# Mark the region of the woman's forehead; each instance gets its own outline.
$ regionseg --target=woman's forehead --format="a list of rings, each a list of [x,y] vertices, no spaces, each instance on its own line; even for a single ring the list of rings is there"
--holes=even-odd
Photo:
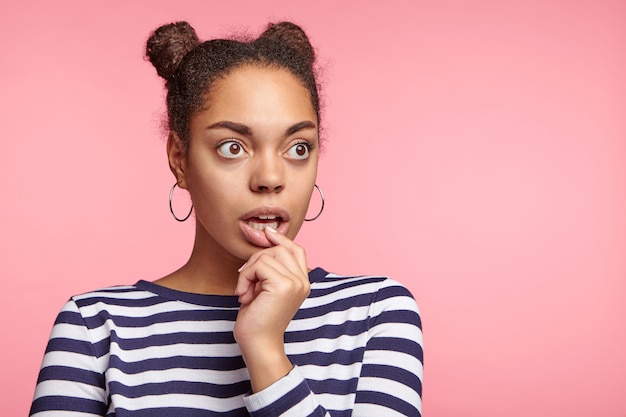
[[[199,112],[203,117],[212,119],[216,122],[223,120],[229,120],[248,125],[289,124],[297,123],[307,120],[311,121],[317,125],[317,117],[308,91],[288,70],[273,68],[264,68],[248,66],[237,69],[218,81],[212,88],[203,108]]]

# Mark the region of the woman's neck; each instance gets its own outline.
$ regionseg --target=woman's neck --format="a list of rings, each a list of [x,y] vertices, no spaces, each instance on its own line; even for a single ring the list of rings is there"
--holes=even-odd
[[[229,254],[224,253],[224,249],[207,236],[205,231],[201,227],[197,227],[193,250],[189,259],[181,268],[162,278],[155,281],[156,284],[181,291],[202,294],[225,295],[233,295],[239,274],[238,270],[245,261],[236,258]]]

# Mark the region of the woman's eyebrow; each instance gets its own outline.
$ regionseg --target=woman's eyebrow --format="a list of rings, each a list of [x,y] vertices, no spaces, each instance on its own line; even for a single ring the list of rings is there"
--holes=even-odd
[[[225,128],[246,136],[251,136],[251,130],[248,126],[243,124],[230,121],[221,121],[215,123],[208,126],[207,129]]]
[[[311,121],[303,121],[298,123],[297,123],[290,127],[286,130],[286,136],[289,136],[301,130],[306,129],[317,129],[317,126]]]
[[[245,136],[251,136],[252,132],[249,126],[240,123],[229,121],[222,121],[211,124],[206,129],[213,129],[224,128],[228,129]],[[286,136],[289,136],[299,131],[306,129],[317,129],[317,126],[311,121],[303,121],[290,126],[286,131]]]

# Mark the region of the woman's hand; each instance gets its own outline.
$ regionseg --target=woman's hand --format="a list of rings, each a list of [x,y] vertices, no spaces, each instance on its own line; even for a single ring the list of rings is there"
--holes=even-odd
[[[284,351],[284,333],[288,325],[309,293],[310,287],[305,250],[288,238],[277,233],[273,229],[265,228],[266,238],[276,246],[261,250],[252,255],[240,272],[235,294],[239,295],[241,304],[234,330],[234,336],[239,346],[249,371],[253,392],[257,392],[265,388],[284,376],[293,368]]]

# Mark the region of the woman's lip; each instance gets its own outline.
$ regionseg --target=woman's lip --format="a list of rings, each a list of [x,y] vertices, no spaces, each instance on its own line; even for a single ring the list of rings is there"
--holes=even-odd
[[[240,227],[242,231],[244,238],[250,243],[255,246],[267,248],[274,246],[275,245],[268,240],[264,230],[260,230],[256,229],[249,225],[250,219],[241,219],[240,222]],[[284,220],[280,220],[276,229],[279,234],[286,235],[288,228],[288,224]]]
[[[247,221],[254,217],[273,215],[281,218],[281,220],[285,222],[289,221],[289,216],[288,212],[280,207],[274,206],[262,206],[250,210],[239,218],[243,221]]]
[[[249,222],[253,222],[255,218],[259,219],[259,216],[276,216],[275,220],[267,219],[259,223],[272,223],[277,220],[278,223],[277,232],[283,235],[286,235],[288,228],[289,215],[287,211],[279,207],[273,206],[262,206],[250,210],[240,217],[240,227],[246,240],[253,245],[260,247],[272,247],[273,245],[267,238],[264,230],[259,230],[250,226]]]

